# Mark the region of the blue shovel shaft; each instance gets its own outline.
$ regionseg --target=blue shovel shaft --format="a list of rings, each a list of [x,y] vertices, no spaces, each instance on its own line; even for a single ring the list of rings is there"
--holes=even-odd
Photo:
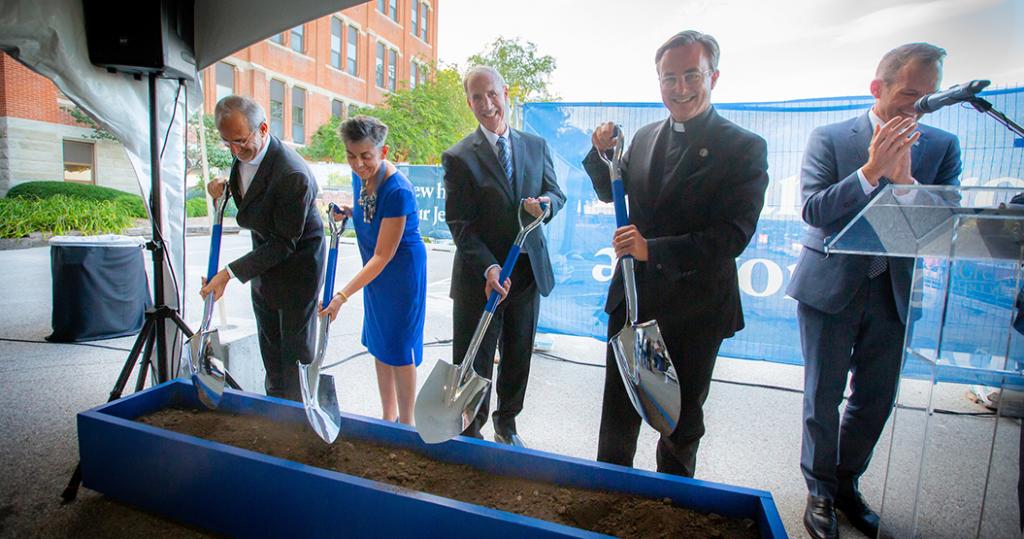
[[[334,244],[329,251],[328,254],[324,287],[324,292],[322,304],[322,308],[326,308],[329,304],[334,294],[334,290],[335,272],[337,260],[338,249],[336,244]]]
[[[514,244],[511,248],[502,267],[499,277],[499,283],[503,285],[510,275],[521,251],[521,247]],[[488,301],[485,307],[485,312],[494,313],[500,296],[499,292],[495,290],[489,296]]]
[[[222,233],[222,223],[217,223],[213,225],[211,233],[211,242],[210,253],[207,272],[207,282],[211,281],[218,271],[220,249]]]

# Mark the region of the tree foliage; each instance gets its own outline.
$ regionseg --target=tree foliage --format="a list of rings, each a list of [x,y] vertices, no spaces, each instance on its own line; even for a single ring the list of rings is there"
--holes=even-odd
[[[92,129],[92,133],[86,137],[91,139],[117,141],[117,139],[113,134],[102,127],[90,116],[83,111],[82,109],[75,105],[61,107],[77,122]]]
[[[466,104],[460,74],[455,68],[434,69],[427,81],[412,88],[402,88],[388,95],[380,106],[375,108],[368,107],[358,108],[355,113],[376,117],[389,127],[387,143],[390,148],[389,159],[395,162],[407,162],[413,164],[438,164],[444,151],[475,128],[476,120]],[[341,162],[345,159],[344,148],[337,131],[337,120],[332,120],[319,128],[312,138],[307,150],[304,154],[307,158],[329,160]]]
[[[209,168],[218,170],[223,173],[230,169],[233,162],[233,158],[230,152],[221,141],[221,137],[217,128],[213,114],[205,114],[202,119],[205,139],[205,145]],[[190,170],[201,171],[201,157],[198,132],[199,120],[198,113],[189,120],[189,130],[187,154]]]
[[[537,47],[533,42],[520,40],[520,38],[509,39],[500,36],[486,46],[485,50],[470,57],[467,61],[472,65],[488,65],[498,70],[505,79],[511,102],[540,101],[552,101],[559,99],[548,90],[549,78],[558,65],[555,58],[549,55],[539,55]]]

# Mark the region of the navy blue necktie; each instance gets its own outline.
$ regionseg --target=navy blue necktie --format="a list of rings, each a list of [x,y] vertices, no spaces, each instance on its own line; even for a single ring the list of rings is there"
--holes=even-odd
[[[497,142],[499,161],[511,186],[513,180],[513,166],[508,144],[508,140],[504,137],[498,137]]]

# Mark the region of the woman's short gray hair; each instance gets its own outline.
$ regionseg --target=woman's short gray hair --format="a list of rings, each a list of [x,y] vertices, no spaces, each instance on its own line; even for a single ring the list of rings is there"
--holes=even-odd
[[[223,98],[216,104],[215,111],[215,119],[216,125],[219,125],[223,118],[235,112],[241,113],[247,120],[250,130],[255,131],[262,124],[266,121],[266,115],[264,109],[256,102],[246,97],[237,95],[230,95]]]
[[[350,143],[357,143],[365,140],[369,140],[378,148],[384,145],[388,132],[388,126],[376,118],[364,115],[358,115],[342,123],[339,128],[339,133],[343,141],[346,145]]]

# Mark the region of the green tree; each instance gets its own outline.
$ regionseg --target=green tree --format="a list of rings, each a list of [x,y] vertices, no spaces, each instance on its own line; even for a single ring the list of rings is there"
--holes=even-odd
[[[522,41],[518,38],[509,39],[500,36],[487,45],[484,51],[470,57],[468,61],[470,65],[488,65],[498,70],[502,75],[508,87],[510,100],[514,103],[529,101],[552,101],[559,100],[557,96],[549,92],[548,86],[550,77],[558,65],[555,58],[549,55],[539,55],[535,44],[529,41]]]
[[[304,157],[312,161],[324,161],[342,163],[346,161],[345,150],[338,129],[341,123],[341,119],[332,115],[329,120],[320,126],[311,138],[309,143],[298,151]]]
[[[86,137],[99,140],[108,140],[117,142],[117,138],[111,133],[99,125],[95,120],[76,105],[62,107],[76,122],[92,129],[92,133]]]
[[[366,107],[357,109],[355,113],[376,117],[390,127],[387,142],[390,149],[389,159],[396,162],[407,162],[413,164],[439,164],[442,152],[473,130],[476,125],[476,120],[466,104],[460,74],[455,68],[448,67],[441,69],[435,69],[425,82],[411,89],[406,87],[389,94],[378,108]],[[337,120],[331,120],[319,128],[312,138],[305,156],[311,159],[323,159],[341,162],[345,159],[344,148],[337,131]]]
[[[216,174],[215,169],[223,174],[229,170],[233,162],[233,157],[228,149],[223,144],[212,114],[205,114],[202,118],[208,164],[211,170],[211,174]],[[199,129],[199,116],[197,112],[189,121],[189,129],[187,151],[187,157],[189,165],[189,170],[201,174],[201,161]],[[204,187],[207,178],[200,178],[200,188]]]

